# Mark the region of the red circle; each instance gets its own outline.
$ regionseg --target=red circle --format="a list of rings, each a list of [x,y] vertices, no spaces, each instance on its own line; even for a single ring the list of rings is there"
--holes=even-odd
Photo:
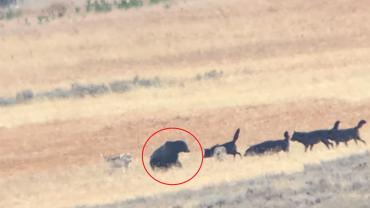
[[[152,134],[145,142],[142,148],[142,155],[141,153],[142,164],[147,174],[154,180],[160,183],[165,185],[169,185],[174,186],[183,184],[188,182],[194,178],[199,172],[201,170],[203,163],[204,156],[203,152],[203,148],[197,137],[195,136],[190,132],[184,129],[175,127],[167,127],[169,128],[164,128],[157,131]],[[150,173],[147,169],[145,165],[144,158],[144,154],[145,148],[148,142],[153,136],[162,131],[166,131],[164,130],[177,130],[185,132],[188,134],[190,134],[197,142],[200,148],[201,152],[201,161],[200,165],[198,169],[194,175],[188,179],[182,182],[176,183],[168,183],[161,181],[157,179],[153,176]]]

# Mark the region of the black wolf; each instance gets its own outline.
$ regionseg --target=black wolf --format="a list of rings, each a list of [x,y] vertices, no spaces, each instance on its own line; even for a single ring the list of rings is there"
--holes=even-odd
[[[263,154],[269,153],[273,153],[282,152],[280,151],[288,152],[289,150],[289,134],[287,130],[284,134],[284,138],[286,139],[278,140],[271,140],[260,143],[252,146],[248,148],[245,152],[244,156],[260,155]]]

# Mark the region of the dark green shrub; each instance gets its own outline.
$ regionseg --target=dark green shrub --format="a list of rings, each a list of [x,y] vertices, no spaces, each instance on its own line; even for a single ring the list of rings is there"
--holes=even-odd
[[[86,12],[89,12],[94,11],[94,5],[91,0],[87,0],[86,7]]]
[[[96,12],[108,12],[112,10],[112,5],[104,0],[99,0],[101,1],[95,0],[93,4],[93,11]]]
[[[143,6],[143,4],[142,0],[118,0],[120,1],[116,2],[116,7],[119,9],[124,9],[135,8]]]
[[[42,15],[37,17],[38,21],[39,24],[43,24],[45,22],[49,22],[49,17],[47,16]]]
[[[87,0],[86,5],[86,12],[108,12],[112,10],[112,4],[109,3],[104,0],[97,0],[91,1],[93,0]]]
[[[149,0],[150,4],[158,4],[159,3],[169,1],[167,0],[150,0],[150,2]]]

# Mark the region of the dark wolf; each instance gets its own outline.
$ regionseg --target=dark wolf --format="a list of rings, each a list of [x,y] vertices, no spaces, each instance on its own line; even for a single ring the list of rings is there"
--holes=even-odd
[[[214,156],[214,152],[217,147],[224,147],[226,150],[226,154],[229,154],[234,156],[239,155],[241,158],[241,155],[237,150],[236,142],[239,136],[240,130],[240,128],[238,128],[235,133],[233,138],[232,141],[219,145],[220,144],[215,145],[210,148],[205,149],[204,157],[207,158],[212,157]]]
[[[271,140],[260,143],[252,146],[248,148],[245,152],[244,156],[248,156],[259,155],[270,153],[277,153],[282,151],[287,152],[289,151],[289,135],[288,131],[285,131],[284,135],[284,139],[280,140]]]
[[[329,149],[331,148],[329,147],[333,147],[333,143],[329,142],[331,135],[333,131],[337,130],[340,122],[336,121],[332,129],[320,130],[313,131],[309,132],[295,132],[293,133],[291,141],[296,141],[303,144],[305,148],[305,152],[306,152],[308,148],[313,149],[313,146],[321,142]]]
[[[346,147],[348,145],[348,141],[353,140],[354,140],[357,145],[359,143],[356,141],[360,141],[365,144],[366,144],[366,141],[365,141],[361,138],[360,133],[359,131],[361,127],[367,123],[365,120],[362,120],[358,122],[358,123],[355,127],[346,129],[343,129],[332,131],[331,137],[332,139],[336,144],[338,146],[340,142],[341,142],[345,143]]]

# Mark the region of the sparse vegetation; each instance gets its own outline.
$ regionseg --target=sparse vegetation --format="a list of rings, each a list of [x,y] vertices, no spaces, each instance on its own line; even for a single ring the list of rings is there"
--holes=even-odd
[[[48,16],[40,15],[42,16],[38,16],[37,19],[39,24],[43,24],[44,23],[49,22],[49,17]]]
[[[16,100],[13,98],[0,98],[0,105],[3,106],[8,106],[16,104]]]
[[[20,17],[22,15],[22,11],[17,9],[8,8],[5,12],[6,13],[2,14],[0,12],[0,19],[12,20],[13,19]]]
[[[22,103],[30,101],[34,98],[34,93],[30,90],[26,90],[22,91],[16,94],[16,102],[18,103]]]
[[[78,13],[76,14],[80,13],[81,9],[80,7],[75,7],[75,13]]]
[[[132,80],[118,80],[111,82],[108,84],[85,84],[75,83],[71,84],[70,89],[57,88],[50,91],[37,93],[34,94],[31,90],[25,90],[21,91],[16,94],[15,98],[0,98],[0,106],[7,106],[11,105],[25,103],[36,99],[42,100],[46,99],[53,100],[57,99],[74,98],[83,98],[89,96],[93,97],[98,96],[112,92],[113,93],[123,93],[131,90],[135,88],[145,88],[158,87],[162,84],[160,80],[157,76],[151,79],[140,78],[139,76],[135,76]],[[42,23],[43,19],[41,19],[39,23]],[[46,18],[46,22],[48,19],[45,17],[39,17],[42,18]]]
[[[150,2],[149,0],[150,4],[156,4],[164,2],[168,2],[170,0],[150,0]]]
[[[125,80],[120,80],[122,81],[114,81],[109,84],[110,88],[112,92],[121,93],[131,90],[130,82]]]
[[[148,88],[151,87],[158,87],[160,85],[160,81],[158,77],[156,77],[152,79],[145,79],[138,77],[140,76],[135,76],[132,82],[132,84],[136,86]]]
[[[50,91],[37,94],[37,96],[35,97],[42,99],[51,99],[49,100],[62,99],[68,98],[70,97],[70,93],[68,89],[57,88],[55,89]]]
[[[63,3],[54,3],[49,6],[43,11],[44,15],[47,16],[52,19],[64,17],[66,15],[68,8],[66,7],[68,6]]]
[[[196,190],[191,190],[179,191],[174,193],[158,195],[154,197],[139,197],[134,199],[102,205],[88,206],[79,206],[79,208],[103,208],[126,207],[146,207],[149,205],[153,207],[192,207],[203,208],[216,207],[220,208],[227,207],[264,207],[268,208],[305,207],[317,207],[323,205],[330,208],[337,207],[338,202],[348,207],[367,207],[367,201],[359,199],[370,192],[370,181],[368,176],[370,169],[368,165],[369,157],[369,153],[367,152],[335,160],[329,161],[324,161],[314,165],[305,164],[303,171],[291,174],[281,173],[271,173],[247,180],[240,180],[215,184]]]
[[[97,12],[108,12],[112,10],[112,4],[109,3],[104,0],[99,0],[101,1],[95,0],[93,4],[94,11]]]
[[[195,79],[199,81],[204,80],[217,79],[223,76],[223,71],[212,70],[207,72],[206,72],[202,74],[197,74],[195,78]]]
[[[143,6],[144,2],[141,0],[117,0],[112,3],[112,2],[105,0],[87,0],[84,8],[86,13],[94,12],[99,13],[103,13],[112,11],[114,9],[124,9],[126,10],[132,8],[138,8]],[[51,20],[58,18],[64,17],[68,10],[70,10],[76,14],[80,14],[83,9],[79,6],[74,7],[69,9],[64,3],[54,3],[49,6],[43,10],[41,12],[37,17],[37,20],[39,24],[47,23]],[[20,16],[21,16],[22,12],[21,10],[8,8],[5,12],[0,12],[0,20],[4,19],[11,20]],[[4,5],[11,5],[16,1],[12,0],[3,0],[3,3],[0,2],[0,6]],[[167,0],[151,0],[150,3],[155,4],[164,1],[169,1]],[[29,22],[26,22],[26,25],[29,25]]]
[[[116,5],[118,9],[122,9],[137,8],[143,6],[143,2],[140,0],[119,0],[116,4]]]
[[[95,96],[106,93],[109,91],[108,87],[104,84],[89,84],[85,85],[77,83],[73,83],[70,88],[70,96],[73,97],[80,97],[91,96]]]
[[[91,1],[93,0],[87,0],[86,3],[86,12],[107,12],[112,11],[113,8],[121,9],[125,9],[136,8],[143,6],[143,1],[141,0],[122,0],[114,1],[114,3],[111,3],[104,0],[97,0]]]
[[[92,0],[87,0],[86,5],[86,12],[90,12],[94,11],[94,6]]]
[[[74,83],[68,88],[58,88],[45,92],[41,92],[33,94],[32,90],[25,90],[18,93],[15,98],[0,98],[0,106],[6,106],[28,102],[37,98],[37,99],[42,100],[46,99],[53,100],[57,99],[74,98],[81,98],[89,96],[93,97],[103,95],[109,93],[124,93],[132,90],[136,88],[149,88],[165,86],[174,86],[183,85],[185,80],[162,80],[158,77],[148,78],[143,78],[136,76],[131,79],[123,80],[117,80],[110,82],[107,84],[102,83],[88,84]],[[212,70],[206,72],[202,74],[196,74],[196,81],[217,79],[223,76],[223,71]],[[49,18],[45,16],[38,16],[39,24],[49,21]]]

